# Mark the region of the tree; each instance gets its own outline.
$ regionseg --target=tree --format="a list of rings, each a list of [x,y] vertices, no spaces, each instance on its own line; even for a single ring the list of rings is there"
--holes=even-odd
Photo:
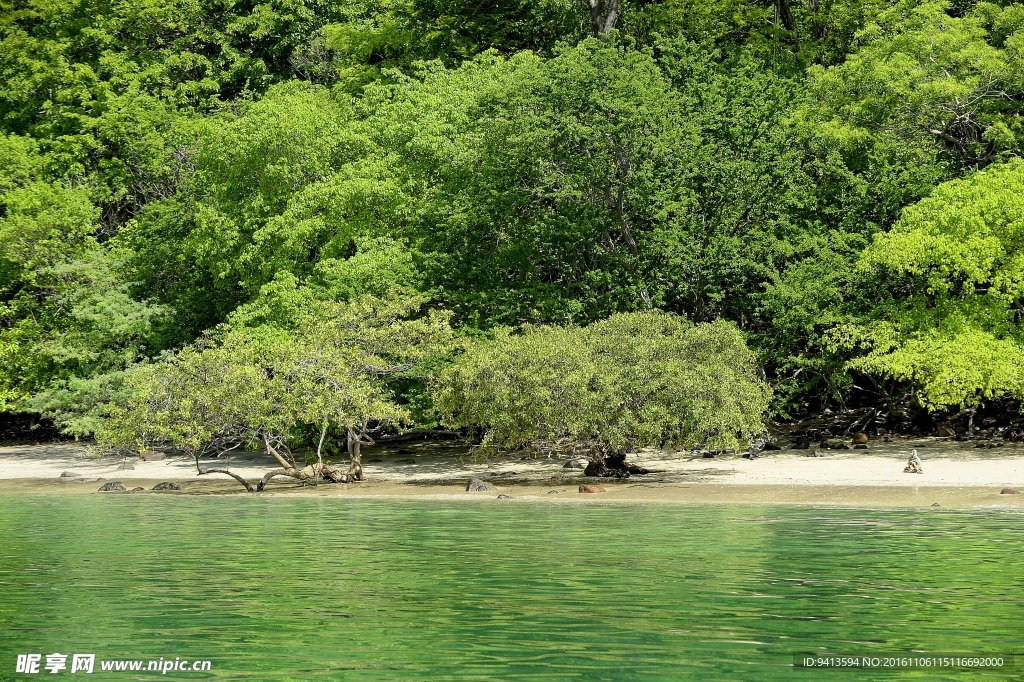
[[[402,207],[392,213],[387,203],[375,211],[420,250],[428,286],[435,287],[461,318],[483,327],[495,324],[587,322],[618,312],[662,307],[703,322],[724,315],[741,322],[759,288],[774,275],[798,227],[792,216],[810,203],[814,181],[800,165],[800,151],[785,120],[798,92],[795,84],[764,73],[757,61],[727,71],[703,50],[682,44],[663,45],[658,59],[615,41],[587,40],[547,61],[527,53],[505,60],[489,54],[453,70],[427,69],[397,86],[368,88],[361,104],[369,112],[366,131],[392,169],[390,204]]]
[[[1024,246],[1024,163],[1016,160],[990,167],[967,178],[940,185],[931,196],[906,209],[892,232],[878,235],[862,255],[861,268],[885,273],[893,296],[857,325],[842,325],[833,332],[835,345],[861,348],[867,353],[849,362],[851,367],[869,374],[906,381],[916,388],[918,401],[930,411],[974,407],[991,398],[1002,396],[1024,397]]]
[[[816,103],[812,115],[824,125],[837,125],[828,118],[838,119],[838,125],[875,134],[889,133],[931,148],[963,167],[976,168],[1017,153],[1024,138],[1018,103],[1024,93],[1024,79],[1021,75],[1019,30],[1024,20],[1017,6],[1002,8],[992,3],[981,3],[971,12],[957,18],[949,15],[949,2],[904,0],[878,16],[877,21],[858,34],[858,47],[843,64],[826,69],[816,68],[810,73],[810,84]]]
[[[124,273],[125,251],[109,243],[101,245],[96,235],[100,212],[90,199],[84,182],[52,181],[45,176],[48,159],[28,137],[0,136],[0,150],[8,163],[0,172],[0,326],[0,410],[35,411],[53,420],[63,431],[79,436],[89,434],[103,416],[104,404],[117,391],[123,371],[150,353],[153,328],[168,313],[164,307],[136,298]]]
[[[506,330],[497,332],[493,339],[474,343],[436,382],[436,406],[451,424],[483,430],[483,450],[527,448],[536,450],[586,452],[591,458],[588,474],[626,473],[625,455],[642,447],[680,448],[705,446],[714,449],[737,448],[763,431],[763,417],[771,394],[761,379],[754,357],[733,325],[722,322],[692,325],[675,316],[653,311],[615,315],[586,327],[526,327],[517,336]]]
[[[591,39],[547,62],[527,52],[508,59],[488,54],[451,71],[429,65],[397,86],[368,88],[360,104],[367,134],[378,146],[374,168],[389,167],[389,205],[370,207],[421,253],[428,286],[438,289],[461,318],[484,326],[525,321],[562,321],[651,305],[651,297],[637,258],[643,247],[636,235],[647,226],[645,196],[656,179],[651,172],[661,162],[674,168],[671,150],[675,142],[684,150],[692,144],[680,127],[670,88],[648,55],[633,53],[620,46]]]
[[[316,300],[313,313],[304,317],[293,330],[270,325],[228,327],[220,339],[212,336],[160,361],[137,369],[128,380],[129,394],[99,431],[98,440],[135,450],[163,442],[194,456],[199,473],[224,473],[237,479],[251,492],[254,486],[227,470],[202,468],[200,457],[246,445],[258,447],[275,459],[281,468],[268,472],[255,488],[259,490],[275,476],[287,476],[304,482],[325,477],[335,481],[362,481],[361,446],[374,444],[372,434],[388,428],[399,429],[411,422],[411,412],[396,401],[395,380],[417,376],[420,367],[446,348],[451,334],[446,315],[435,310],[417,316],[422,299],[386,300],[365,297],[347,304]],[[330,428],[345,433],[350,461],[346,472],[324,461],[322,446]],[[301,466],[291,447],[306,438],[310,427],[316,431],[315,463]]]
[[[641,0],[624,4],[620,25],[623,32],[644,44],[659,44],[666,40],[683,39],[730,59],[743,54],[763,60],[766,69],[789,75],[797,75],[812,63],[829,65],[842,62],[853,43],[855,34],[891,4],[883,0],[761,0],[757,2],[746,0],[661,0],[652,2]]]
[[[226,108],[219,116],[200,119],[181,119],[169,137],[185,163],[172,195],[149,203],[119,238],[133,253],[132,268],[138,275],[141,292],[176,310],[176,317],[166,345],[170,348],[192,340],[205,330],[223,322],[235,308],[251,299],[282,270],[301,278],[310,274],[317,260],[344,257],[362,225],[373,219],[356,213],[364,204],[386,195],[387,186],[377,188],[361,176],[353,180],[344,171],[347,162],[363,159],[367,145],[350,126],[351,113],[347,96],[332,97],[326,88],[295,82],[272,88],[263,99]]]

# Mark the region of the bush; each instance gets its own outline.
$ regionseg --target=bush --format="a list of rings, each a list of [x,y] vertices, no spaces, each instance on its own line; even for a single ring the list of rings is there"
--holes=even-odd
[[[518,334],[503,330],[493,339],[475,343],[436,381],[436,406],[452,425],[482,428],[484,449],[527,447],[542,450],[582,450],[592,453],[627,452],[643,446],[737,448],[761,433],[770,395],[753,356],[735,327],[725,322],[693,325],[679,317],[659,312],[617,314],[586,327],[531,327]]]

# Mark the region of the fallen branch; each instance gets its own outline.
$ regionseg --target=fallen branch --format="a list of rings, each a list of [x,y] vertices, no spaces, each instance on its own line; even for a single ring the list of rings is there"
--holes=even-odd
[[[300,472],[291,467],[287,469],[279,469],[271,471],[264,475],[257,485],[257,491],[262,491],[265,487],[266,483],[278,476],[288,476],[300,480],[304,480],[304,479]]]
[[[214,473],[219,473],[227,475],[239,482],[245,487],[247,491],[251,493],[256,492],[252,487],[245,479],[238,475],[225,469],[200,469],[198,475],[202,475]]]

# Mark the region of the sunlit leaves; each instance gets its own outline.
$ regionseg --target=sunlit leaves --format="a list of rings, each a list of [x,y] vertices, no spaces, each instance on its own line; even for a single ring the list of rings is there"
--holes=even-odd
[[[840,345],[865,347],[870,353],[851,362],[854,369],[911,382],[919,387],[921,402],[932,409],[974,405],[998,395],[1024,396],[1024,338],[1020,326],[1024,309],[1024,273],[1021,251],[1024,246],[1024,163],[1014,161],[991,167],[964,180],[944,183],[928,198],[905,210],[899,224],[888,234],[879,235],[863,255],[862,268],[885,271],[898,295],[891,304],[876,311],[876,318],[860,326],[836,329],[833,336]]]
[[[411,413],[396,401],[394,382],[422,375],[421,366],[437,354],[447,352],[451,336],[447,314],[435,311],[419,314],[420,301],[414,298],[385,300],[365,297],[346,303],[320,301],[306,310],[293,328],[264,324],[253,326],[236,325],[149,366],[140,368],[128,379],[126,395],[113,409],[113,415],[99,431],[101,440],[136,447],[158,442],[169,443],[190,452],[242,442],[261,447],[263,438],[275,442],[301,441],[308,427],[365,428],[368,423],[399,428],[411,422]]]
[[[485,448],[597,449],[608,447],[625,452],[642,446],[677,447],[735,447],[760,433],[770,391],[761,381],[755,360],[735,328],[727,323],[692,325],[669,314],[653,312],[615,315],[586,327],[529,327],[519,335],[499,330],[494,339],[476,342],[438,379],[438,409],[454,424],[483,427]]]
[[[945,1],[913,2],[904,0],[878,16],[877,21],[858,34],[858,47],[842,65],[812,71],[810,84],[818,100],[811,115],[825,123],[831,113],[845,126],[878,134],[890,133],[934,148],[957,163],[970,167],[982,166],[1017,152],[1024,133],[1016,102],[1024,87],[1021,75],[1015,8],[1000,9],[990,3],[982,3],[976,12],[962,17],[949,16]]]

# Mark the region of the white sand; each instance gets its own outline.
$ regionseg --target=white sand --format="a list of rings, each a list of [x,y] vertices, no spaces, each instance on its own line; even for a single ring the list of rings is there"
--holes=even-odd
[[[869,450],[828,451],[825,457],[809,457],[810,450],[770,451],[753,460],[730,458],[711,459],[648,451],[630,460],[657,473],[621,481],[601,481],[609,492],[600,499],[678,501],[699,499],[729,502],[856,502],[894,504],[909,500],[914,504],[926,504],[933,500],[971,504],[1024,504],[1024,496],[998,495],[1002,487],[1024,490],[1024,445],[1010,444],[990,451],[930,437],[885,444],[873,442]],[[581,471],[564,469],[565,460],[551,458],[473,462],[465,447],[412,443],[399,449],[371,448],[364,455],[365,483],[354,486],[321,486],[317,494],[348,496],[431,497],[465,496],[465,481],[474,476],[496,481],[499,492],[512,494],[519,499],[543,496],[553,489],[576,493],[576,485],[585,481]],[[70,444],[0,447],[0,490],[30,489],[92,492],[96,481],[122,481],[128,487],[162,481],[188,482],[187,491],[241,490],[237,483],[220,474],[197,477],[194,460],[178,456],[155,462],[106,456],[93,457],[85,446]],[[204,467],[227,468],[253,482],[276,465],[270,457],[257,452],[234,452],[218,460],[203,460]],[[923,461],[924,474],[902,473],[911,449],[917,449]],[[282,492],[313,491],[296,487],[290,479],[276,479],[269,488]],[[118,470],[123,461],[129,461],[135,469]],[[66,471],[79,475],[73,479],[58,477]]]

